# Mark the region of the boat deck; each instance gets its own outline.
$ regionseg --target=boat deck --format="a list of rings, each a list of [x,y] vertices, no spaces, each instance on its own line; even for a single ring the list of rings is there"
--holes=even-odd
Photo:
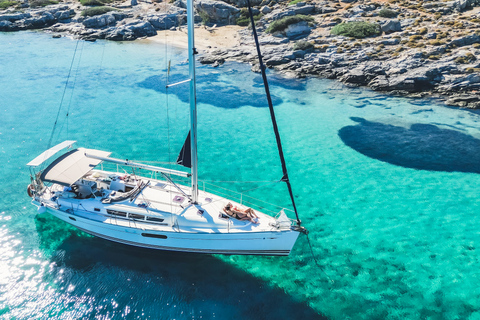
[[[169,182],[141,177],[134,179],[116,179],[122,175],[115,172],[115,177],[108,186],[105,182],[107,177],[112,177],[112,172],[95,171],[90,175],[82,179],[82,186],[95,184],[103,190],[92,190],[94,196],[83,198],[74,197],[71,192],[59,184],[55,184],[45,191],[42,198],[49,199],[50,205],[73,215],[108,224],[145,230],[194,233],[233,233],[279,231],[275,218],[255,210],[259,218],[254,223],[246,220],[242,221],[228,216],[223,209],[229,202],[239,208],[247,209],[238,203],[204,191],[199,191],[199,203],[195,205],[190,204],[187,194],[189,188],[177,185],[180,190]],[[124,200],[106,203],[105,200],[118,194],[124,194],[118,189],[133,191],[134,186],[142,183],[147,185],[143,189]],[[118,190],[107,189],[103,187],[111,187]]]

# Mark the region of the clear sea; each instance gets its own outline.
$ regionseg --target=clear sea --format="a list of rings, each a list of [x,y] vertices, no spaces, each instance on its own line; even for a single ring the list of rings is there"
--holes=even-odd
[[[446,108],[434,100],[417,100],[387,96],[363,89],[348,88],[327,79],[289,80],[270,72],[271,87],[293,189],[303,224],[308,228],[314,258],[306,237],[301,235],[289,257],[216,256],[152,251],[124,246],[89,236],[46,214],[37,214],[26,193],[30,173],[25,164],[46,149],[57,117],[52,144],[73,138],[81,146],[112,151],[114,157],[147,161],[174,162],[188,131],[187,86],[181,85],[165,90],[165,83],[186,79],[187,71],[185,51],[146,41],[123,43],[99,41],[92,43],[65,38],[55,39],[43,32],[0,33],[0,220],[0,319],[420,319],[480,319],[480,234],[479,230],[480,116],[474,111]],[[289,208],[288,192],[283,184],[266,182],[281,179],[281,170],[260,76],[250,71],[250,66],[229,62],[220,67],[198,66],[198,101],[200,178]]]

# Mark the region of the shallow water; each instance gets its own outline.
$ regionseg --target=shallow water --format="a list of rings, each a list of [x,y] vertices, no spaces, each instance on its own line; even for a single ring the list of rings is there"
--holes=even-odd
[[[475,319],[480,317],[478,223],[479,115],[470,111],[446,108],[431,100],[411,100],[389,97],[361,89],[351,89],[327,80],[286,80],[271,73],[271,87],[295,196],[303,224],[311,231],[309,236],[318,265],[313,258],[306,237],[300,237],[290,257],[213,256],[162,252],[125,247],[86,235],[47,215],[37,215],[25,192],[30,177],[26,164],[47,147],[58,112],[58,120],[51,144],[70,138],[82,146],[113,151],[112,156],[137,160],[171,162],[175,159],[188,131],[188,106],[181,85],[165,95],[164,82],[168,78],[171,83],[186,78],[185,52],[147,43],[79,42],[67,38],[55,39],[41,32],[0,33],[0,161],[0,180],[4,186],[0,209],[0,318],[41,318],[214,319],[311,319],[325,317],[333,319]],[[288,195],[283,184],[246,183],[250,181],[274,181],[282,176],[267,107],[262,101],[261,78],[244,65],[229,62],[221,67],[199,66],[199,144],[200,178],[240,191],[258,188],[247,194],[289,207]],[[244,181],[229,185],[221,181]],[[173,67],[167,75],[168,60]]]

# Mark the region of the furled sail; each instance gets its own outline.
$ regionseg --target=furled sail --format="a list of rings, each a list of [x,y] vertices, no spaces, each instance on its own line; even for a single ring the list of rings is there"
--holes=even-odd
[[[185,167],[191,168],[191,132],[189,131],[188,135],[182,148],[177,159],[176,163],[181,165]]]
[[[286,182],[292,203],[295,214],[297,219],[297,224],[299,228],[301,224],[295,202],[292,189],[288,175],[287,169],[280,137],[276,120],[275,114],[271,97],[268,83],[265,70],[266,70],[266,66],[264,65],[261,52],[252,9],[251,5],[250,0],[247,0],[247,4],[254,38],[256,46],[259,63],[262,76],[268,104],[269,109],[274,131],[278,149],[279,155],[281,162],[283,174],[282,181]]]

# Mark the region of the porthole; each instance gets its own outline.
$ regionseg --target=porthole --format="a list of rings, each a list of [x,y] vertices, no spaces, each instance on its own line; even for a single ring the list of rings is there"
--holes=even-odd
[[[158,234],[142,233],[142,236],[151,238],[166,239],[167,239],[167,236]]]
[[[113,215],[122,217],[126,217],[128,215],[126,214],[128,213],[114,210],[111,210],[107,209],[107,213]]]
[[[143,220],[144,220],[145,216],[144,215],[129,213],[128,217],[132,219]]]

